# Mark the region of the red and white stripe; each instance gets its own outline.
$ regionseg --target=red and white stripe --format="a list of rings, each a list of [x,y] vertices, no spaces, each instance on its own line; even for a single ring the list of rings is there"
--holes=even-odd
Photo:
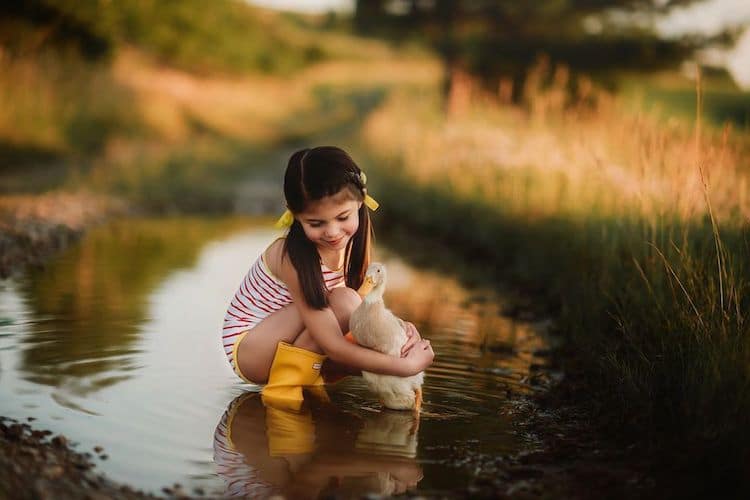
[[[222,332],[222,341],[225,353],[230,363],[234,367],[233,355],[234,345],[238,337],[245,331],[251,329],[272,313],[281,309],[293,301],[286,285],[280,280],[274,276],[261,256],[260,256],[251,267],[242,281],[229,305],[224,320]],[[330,270],[326,267],[322,266],[323,279],[328,290],[343,285],[345,281],[343,272]]]
[[[214,460],[217,475],[224,480],[226,487],[223,497],[242,498],[268,498],[277,492],[273,486],[262,479],[256,469],[248,464],[249,460],[233,446],[229,438],[229,415],[234,407],[242,397],[241,396],[232,401],[223,415],[215,431],[213,442]]]

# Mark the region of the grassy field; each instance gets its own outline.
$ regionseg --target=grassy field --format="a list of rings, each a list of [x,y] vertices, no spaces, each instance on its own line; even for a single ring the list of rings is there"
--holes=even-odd
[[[434,89],[396,95],[367,121],[364,136],[369,152],[377,158],[377,189],[387,222],[403,224],[451,246],[468,258],[488,263],[487,274],[520,285],[559,318],[559,326],[581,364],[585,382],[580,397],[648,438],[743,453],[747,442],[743,428],[750,422],[750,328],[747,313],[750,302],[750,190],[750,140],[746,133],[657,117],[630,108],[620,99],[595,91],[564,107],[555,89],[528,89],[525,107],[501,106],[490,96],[465,91],[464,106],[445,117]]]
[[[373,106],[366,96],[383,95],[387,87],[435,80],[438,66],[415,50],[395,50],[380,42],[361,39],[335,31],[322,31],[316,18],[300,18],[230,2],[215,3],[207,19],[195,14],[201,10],[180,3],[157,13],[145,2],[108,4],[106,12],[97,14],[111,47],[108,57],[92,61],[62,48],[42,48],[28,53],[0,50],[0,192],[41,192],[54,188],[85,189],[114,194],[154,211],[231,211],[237,181],[268,170],[267,154],[324,131],[344,126],[357,118],[357,105]],[[234,59],[221,50],[214,52],[215,45],[237,49],[248,57],[254,52],[241,49],[246,46],[274,57],[283,70]],[[81,17],[84,27],[94,23],[86,6],[72,6],[70,15]],[[326,56],[296,60],[314,44]],[[227,29],[217,29],[216,22],[237,15]],[[169,52],[170,40],[181,49],[178,53]],[[143,27],[161,25],[152,32]]]
[[[622,75],[618,80],[618,92],[628,104],[644,109],[666,121],[675,119],[692,122],[697,115],[696,82],[683,74],[674,72],[664,72],[650,75]],[[750,92],[739,89],[727,74],[714,74],[710,72],[702,80],[702,93],[701,114],[704,121],[712,127],[729,127],[745,131],[750,130]]]

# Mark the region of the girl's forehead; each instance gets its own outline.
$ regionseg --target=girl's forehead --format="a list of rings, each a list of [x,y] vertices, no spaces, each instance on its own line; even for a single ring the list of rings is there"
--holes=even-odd
[[[308,203],[305,209],[300,214],[308,218],[323,219],[331,218],[335,217],[344,211],[358,208],[359,202],[354,198],[349,190],[345,188],[337,193]]]

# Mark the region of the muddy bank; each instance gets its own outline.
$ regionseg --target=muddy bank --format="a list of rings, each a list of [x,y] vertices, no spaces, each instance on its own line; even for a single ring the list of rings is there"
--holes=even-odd
[[[47,260],[81,237],[87,228],[100,223],[114,216],[126,213],[129,209],[124,202],[108,197],[83,192],[75,193],[63,193],[59,192],[35,196],[27,195],[5,196],[0,197],[0,278],[6,278],[30,266],[40,266]]]

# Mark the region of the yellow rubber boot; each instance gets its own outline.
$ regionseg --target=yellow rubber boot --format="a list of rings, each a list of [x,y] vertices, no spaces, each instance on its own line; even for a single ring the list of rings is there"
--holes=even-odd
[[[320,367],[327,356],[293,346],[284,342],[279,342],[270,371],[267,385],[262,390],[263,403],[270,406],[298,411],[301,406],[303,399],[302,386],[324,386],[324,381],[320,374]]]
[[[307,411],[303,412],[294,412],[269,406],[266,409],[266,431],[270,456],[275,457],[308,454],[314,450],[315,444],[315,429],[311,413]]]

